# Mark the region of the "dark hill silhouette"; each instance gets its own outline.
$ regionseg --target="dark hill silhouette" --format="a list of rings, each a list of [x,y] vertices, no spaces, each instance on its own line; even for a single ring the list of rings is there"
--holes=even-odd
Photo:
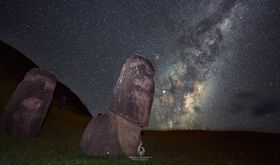
[[[3,83],[0,84],[5,84],[5,82],[13,82],[17,84],[23,79],[26,72],[30,70],[32,68],[38,67],[37,65],[21,53],[15,49],[1,41],[0,42],[0,79]],[[65,85],[58,81],[56,87],[53,98],[52,103],[52,105],[56,105],[61,107],[62,109],[64,106],[71,107],[72,108],[66,108],[77,114],[90,115],[86,107],[81,101],[78,96],[74,93],[67,87]],[[1,92],[1,88],[5,88],[5,86],[1,86],[0,89]]]
[[[30,70],[32,68],[39,67],[21,53],[20,52],[1,41],[0,42],[0,65],[1,71],[0,69],[1,75],[2,76],[8,76],[9,79],[14,80],[18,82],[20,82],[24,76],[26,72]]]

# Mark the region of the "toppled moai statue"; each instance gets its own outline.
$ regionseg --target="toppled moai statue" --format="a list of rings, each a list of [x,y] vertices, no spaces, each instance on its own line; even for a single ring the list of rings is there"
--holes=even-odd
[[[81,147],[82,151],[89,155],[100,156],[118,156],[122,155],[133,156],[137,155],[137,149],[141,142],[141,127],[148,125],[150,113],[154,95],[154,69],[151,63],[146,59],[140,56],[136,55],[127,59],[123,66],[119,77],[113,91],[113,96],[109,112],[92,119],[85,130],[81,142]]]
[[[42,70],[38,68],[34,68],[27,72],[23,80],[19,84],[10,99],[4,107],[5,111],[4,116],[4,128],[6,132],[12,135],[25,136],[34,136],[38,135],[52,99],[53,94],[56,84],[56,76],[50,72]]]

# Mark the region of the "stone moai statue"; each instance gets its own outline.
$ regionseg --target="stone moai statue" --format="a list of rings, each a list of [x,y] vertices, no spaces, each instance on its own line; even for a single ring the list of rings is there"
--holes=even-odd
[[[20,82],[15,91],[7,103],[4,108],[5,109],[4,118],[4,128],[6,132],[12,135],[25,136],[34,136],[38,135],[52,99],[53,94],[56,84],[56,76],[50,72],[42,70],[38,68],[34,68],[27,72],[22,82]]]
[[[154,69],[151,63],[146,59],[140,56],[136,55],[127,59],[123,66],[119,77],[113,91],[113,95],[110,110],[105,114],[96,117],[91,120],[84,132],[81,142],[81,147],[82,151],[89,155],[100,156],[118,156],[122,155],[133,156],[138,155],[137,149],[141,142],[141,127],[148,125],[150,113],[154,95]]]

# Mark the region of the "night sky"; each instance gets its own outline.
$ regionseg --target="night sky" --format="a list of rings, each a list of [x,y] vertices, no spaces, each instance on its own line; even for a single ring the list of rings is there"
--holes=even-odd
[[[258,0],[235,1],[215,0],[168,0],[162,1],[150,0],[124,0],[120,1],[106,0],[98,1],[90,0],[86,1],[66,0],[62,1],[46,0],[0,0],[0,40],[12,46],[24,54],[42,68],[47,69],[56,74],[59,80],[65,84],[76,93],[94,116],[107,111],[110,104],[113,88],[125,59],[134,54],[140,54],[149,59],[154,65],[156,72],[155,78],[156,90],[150,122],[150,128],[171,129],[235,130],[248,130],[280,133],[280,5],[280,1]]]

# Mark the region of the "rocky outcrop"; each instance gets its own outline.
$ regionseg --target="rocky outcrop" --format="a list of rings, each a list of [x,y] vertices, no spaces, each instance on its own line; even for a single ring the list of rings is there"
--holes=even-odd
[[[89,155],[100,156],[118,156],[123,154],[129,156],[137,155],[137,149],[141,142],[141,127],[148,125],[150,113],[154,95],[154,70],[152,64],[146,59],[140,56],[136,55],[127,59],[122,68],[120,75],[114,88],[110,111],[105,114],[96,117],[91,120],[84,132],[81,142],[81,150]]]

